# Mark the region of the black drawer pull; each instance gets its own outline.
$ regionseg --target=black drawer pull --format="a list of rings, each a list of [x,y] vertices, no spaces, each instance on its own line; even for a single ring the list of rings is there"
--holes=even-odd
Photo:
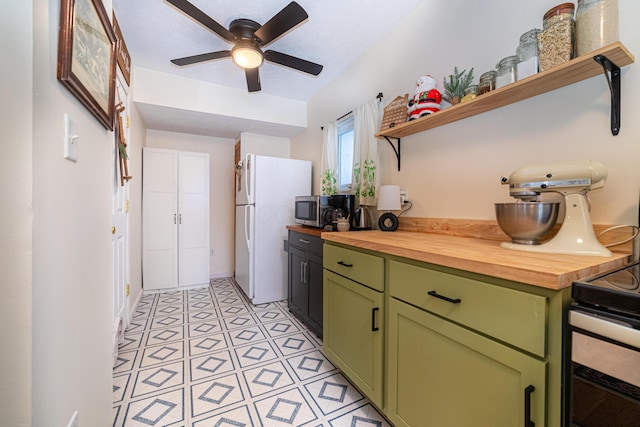
[[[530,385],[525,388],[524,399],[524,427],[535,427],[535,423],[531,419],[531,394],[535,391],[535,387],[532,385]]]
[[[434,292],[433,290],[428,292],[428,295],[431,296],[441,299],[454,304],[458,304],[461,303],[461,299],[458,298],[454,299],[449,298],[445,296],[438,294],[435,290]]]
[[[348,264],[342,261],[339,261],[336,263],[342,266],[349,267],[353,267],[353,264]]]
[[[299,238],[299,241],[300,243],[309,244],[312,242],[310,241],[305,239]]]
[[[379,330],[379,329],[376,325],[376,313],[379,309],[380,308],[376,307],[372,309],[372,319],[371,330],[374,332]]]

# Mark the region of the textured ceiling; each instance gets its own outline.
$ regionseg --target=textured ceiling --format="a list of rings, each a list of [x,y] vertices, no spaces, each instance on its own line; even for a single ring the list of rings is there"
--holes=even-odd
[[[344,71],[347,66],[377,41],[403,17],[425,0],[369,0],[296,0],[310,16],[308,20],[267,46],[271,49],[321,64],[325,67],[317,77],[265,61],[259,69],[263,93],[299,100],[307,100]],[[134,65],[153,70],[239,89],[246,90],[245,73],[228,58],[182,67],[171,64],[171,59],[215,51],[231,49],[231,45],[181,12],[165,1],[159,0],[113,0],[113,6]],[[196,6],[227,29],[233,19],[248,18],[263,24],[287,5],[290,0],[189,0]],[[152,117],[143,113],[146,122],[152,121]],[[193,133],[210,134],[211,132],[201,130]],[[236,129],[228,129],[227,133],[232,134]]]

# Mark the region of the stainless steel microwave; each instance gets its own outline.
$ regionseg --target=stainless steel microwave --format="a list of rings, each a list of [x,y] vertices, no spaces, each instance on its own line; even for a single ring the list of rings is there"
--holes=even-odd
[[[326,218],[326,211],[331,210],[330,197],[332,196],[318,195],[311,196],[295,196],[294,223],[319,228],[324,228],[325,226],[330,224],[331,218]]]

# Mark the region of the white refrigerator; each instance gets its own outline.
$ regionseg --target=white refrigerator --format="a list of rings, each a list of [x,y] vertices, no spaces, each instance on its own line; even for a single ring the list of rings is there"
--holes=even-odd
[[[287,238],[286,226],[294,222],[294,204],[295,196],[311,194],[311,162],[307,161],[247,154],[242,164],[236,185],[235,240],[235,280],[253,304],[260,304],[287,299],[287,255],[284,249],[284,243]]]

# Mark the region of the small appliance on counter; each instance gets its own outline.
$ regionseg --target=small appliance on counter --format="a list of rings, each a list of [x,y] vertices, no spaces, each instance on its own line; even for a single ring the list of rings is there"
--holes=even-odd
[[[565,216],[561,227],[557,234],[550,240],[542,244],[532,245],[509,242],[502,243],[501,247],[525,251],[610,257],[612,253],[599,242],[594,232],[589,212],[589,205],[586,195],[589,191],[603,187],[607,174],[606,167],[597,161],[585,160],[523,167],[512,173],[508,178],[503,177],[501,181],[503,185],[509,184],[509,194],[513,197],[524,202],[536,202],[541,193],[554,192],[563,194],[565,203]]]
[[[372,225],[371,221],[370,210],[368,206],[361,205],[353,212],[351,226],[353,230],[368,230],[372,229]]]
[[[301,196],[296,196],[295,201],[294,223],[311,227],[320,228],[326,231],[337,231],[338,219],[349,219],[351,225],[353,225],[352,218],[354,217],[355,195],[343,195],[342,194],[329,196],[325,195]]]

